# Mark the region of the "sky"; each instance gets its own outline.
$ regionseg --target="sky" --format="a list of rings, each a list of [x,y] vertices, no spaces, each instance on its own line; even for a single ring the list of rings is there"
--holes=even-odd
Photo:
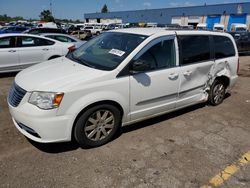
[[[77,19],[84,20],[84,13],[91,13],[100,12],[104,4],[107,4],[109,11],[137,10],[146,9],[165,8],[170,7],[191,6],[208,4],[229,3],[250,2],[250,0],[211,0],[207,1],[199,0],[0,0],[0,15],[6,14],[9,16],[21,16],[27,19],[31,18],[38,19],[41,11],[45,9],[50,9],[50,2],[52,2],[52,8],[53,16],[60,19],[64,18],[69,19]]]

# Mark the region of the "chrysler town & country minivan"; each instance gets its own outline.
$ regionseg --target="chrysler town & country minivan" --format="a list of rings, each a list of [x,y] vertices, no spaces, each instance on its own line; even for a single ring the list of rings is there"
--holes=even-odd
[[[157,28],[134,28],[106,32],[89,41],[75,51],[66,56],[39,64],[24,70],[17,75],[8,96],[9,109],[16,127],[25,136],[37,142],[48,143],[75,140],[82,146],[93,147],[99,146],[110,141],[120,126],[124,126],[130,124],[192,105],[208,101],[212,105],[218,105],[222,103],[226,92],[230,91],[236,82],[239,57],[234,40],[231,35],[225,33],[204,31],[173,31]]]

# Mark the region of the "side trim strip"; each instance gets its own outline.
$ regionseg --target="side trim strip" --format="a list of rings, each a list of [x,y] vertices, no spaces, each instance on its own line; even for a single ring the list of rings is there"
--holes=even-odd
[[[165,100],[169,98],[174,98],[172,97],[176,96],[176,98],[178,93],[174,93],[174,94],[167,95],[154,98],[138,102],[136,105],[138,106],[145,105],[152,103],[159,102]],[[178,94],[181,95],[182,95],[191,91],[201,88],[202,88],[206,85],[203,84],[203,85],[198,86],[194,88],[183,91]]]
[[[141,101],[136,104],[137,106],[150,104],[151,103],[159,102],[165,100],[169,98],[171,98],[175,96],[176,96],[176,98],[178,93],[175,93],[173,94],[162,96],[155,98],[142,101]]]

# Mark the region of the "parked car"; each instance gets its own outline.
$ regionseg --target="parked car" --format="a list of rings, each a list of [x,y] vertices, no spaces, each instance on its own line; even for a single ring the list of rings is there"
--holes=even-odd
[[[238,50],[238,51],[240,54],[249,53],[250,51],[250,32],[230,32],[230,33],[233,37],[235,40]]]
[[[41,27],[43,28],[34,28],[24,31],[23,33],[33,34],[48,33],[60,33],[67,34],[65,30],[58,28],[47,28]]]
[[[73,31],[71,34],[71,36],[75,37],[81,40],[87,40],[91,38],[92,36],[91,32],[89,31],[77,30],[79,31]]]
[[[102,31],[102,30],[100,27],[96,26],[87,26],[85,27],[84,27],[83,31],[88,32],[89,32],[93,35],[99,35]]]
[[[46,34],[41,34],[41,36],[47,37],[61,42],[70,43],[75,45],[75,48],[79,48],[80,46],[86,42],[87,41],[83,41],[73,36],[65,34],[53,33],[44,33]]]
[[[197,24],[197,28],[196,26],[197,30],[206,30],[207,28],[207,24],[205,23],[201,23]]]
[[[0,32],[0,34],[7,33],[21,33],[28,29],[27,27],[12,26],[8,27],[6,27],[1,29]]]
[[[233,32],[246,32],[247,30],[247,25],[245,24],[237,23],[233,23],[232,25],[231,23],[230,31]]]
[[[225,26],[223,24],[215,23],[213,27],[213,30],[216,31],[222,31],[222,33],[225,29]]]
[[[104,144],[111,140],[120,126],[124,126],[130,124],[192,105],[208,101],[213,105],[218,105],[222,103],[226,92],[231,90],[237,79],[237,70],[239,58],[236,45],[232,36],[226,33],[203,31],[166,30],[161,28],[135,28],[133,29],[122,29],[104,33],[94,38],[75,51],[63,57],[36,65],[19,73],[16,77],[9,94],[8,101],[10,112],[16,127],[22,134],[35,141],[44,143],[68,141],[75,139],[81,146],[94,147]]]
[[[55,58],[65,55],[75,46],[72,44],[63,43],[58,41],[39,36],[34,35],[22,34],[2,34],[0,37],[0,73],[7,72],[19,71],[32,65],[38,63]]]

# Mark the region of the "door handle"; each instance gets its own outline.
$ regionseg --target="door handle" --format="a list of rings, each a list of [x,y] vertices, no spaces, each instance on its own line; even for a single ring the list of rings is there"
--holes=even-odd
[[[9,50],[8,52],[12,53],[16,52],[16,50]]]
[[[168,78],[172,80],[173,79],[177,78],[178,76],[178,74],[176,73],[172,73],[170,74],[169,74]]]
[[[50,49],[47,48],[45,48],[41,50],[45,51],[48,51]]]
[[[187,71],[182,74],[185,76],[190,76],[192,73],[192,71],[188,71],[190,70]]]

